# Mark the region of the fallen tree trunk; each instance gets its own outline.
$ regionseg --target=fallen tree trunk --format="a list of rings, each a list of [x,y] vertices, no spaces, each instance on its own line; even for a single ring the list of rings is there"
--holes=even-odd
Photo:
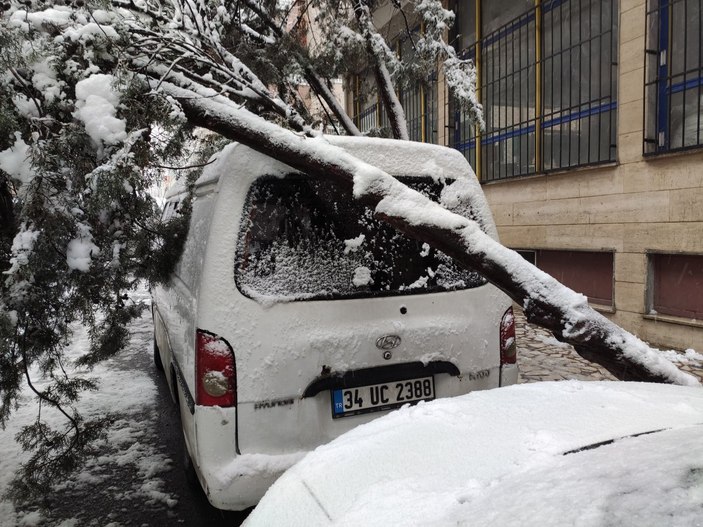
[[[621,379],[691,385],[700,384],[694,377],[681,371],[648,345],[589,307],[585,297],[571,290],[483,232],[476,222],[451,212],[404,185],[385,172],[359,160],[344,150],[329,144],[323,137],[303,137],[264,120],[226,100],[184,89],[163,81],[161,89],[180,102],[190,122],[211,130],[272,157],[300,171],[334,180],[375,211],[376,216],[407,235],[427,243],[469,268],[477,271],[523,307],[528,320],[549,330],[562,341],[573,345],[582,356],[603,366]],[[456,181],[456,192],[468,194],[476,191],[468,182]]]

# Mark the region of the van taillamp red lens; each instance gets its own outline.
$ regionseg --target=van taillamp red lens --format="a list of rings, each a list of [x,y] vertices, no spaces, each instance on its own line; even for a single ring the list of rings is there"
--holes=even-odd
[[[517,352],[515,324],[515,320],[512,306],[503,315],[500,325],[500,346],[501,364],[516,364]]]
[[[230,345],[223,339],[211,333],[201,330],[197,330],[196,337],[196,404],[206,406],[213,406],[230,407],[236,405],[236,373],[234,353]]]

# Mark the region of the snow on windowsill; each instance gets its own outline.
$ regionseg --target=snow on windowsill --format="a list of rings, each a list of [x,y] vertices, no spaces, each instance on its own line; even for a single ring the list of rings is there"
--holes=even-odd
[[[617,309],[614,305],[602,304],[595,303],[589,302],[590,307],[596,311],[602,313],[612,314],[616,313]]]
[[[683,317],[679,317],[675,316],[658,314],[643,314],[643,319],[650,320],[656,322],[663,322],[687,326],[697,328],[703,328],[703,320],[692,319]]]

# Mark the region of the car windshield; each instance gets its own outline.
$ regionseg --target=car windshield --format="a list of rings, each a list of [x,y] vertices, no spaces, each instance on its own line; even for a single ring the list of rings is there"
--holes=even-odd
[[[424,293],[472,288],[485,284],[485,280],[478,274],[460,267],[445,254],[406,236],[374,218],[371,210],[354,200],[332,181],[292,174],[282,178],[268,176],[260,178],[253,184],[246,198],[235,266],[235,280],[240,291],[249,297],[277,301],[350,298]],[[445,183],[422,177],[399,177],[402,182],[438,202]],[[467,205],[463,210],[453,210],[468,217],[473,216]]]

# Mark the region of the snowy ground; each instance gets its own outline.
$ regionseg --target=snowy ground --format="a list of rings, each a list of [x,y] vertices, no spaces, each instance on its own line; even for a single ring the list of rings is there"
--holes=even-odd
[[[156,420],[156,404],[157,388],[147,368],[134,368],[135,363],[143,363],[151,348],[152,330],[149,310],[131,326],[131,340],[127,350],[118,357],[95,368],[93,375],[101,379],[101,390],[86,394],[80,403],[81,410],[87,415],[98,415],[110,412],[118,414],[119,418],[110,431],[101,455],[73,478],[63,483],[47,500],[48,510],[59,510],[62,517],[47,516],[36,507],[17,511],[10,501],[0,501],[0,527],[46,525],[59,525],[63,527],[95,525],[116,527],[122,525],[119,511],[127,511],[136,504],[142,508],[171,509],[178,503],[176,497],[165,490],[164,473],[171,468],[172,462],[162,450],[161,444],[151,423]],[[36,416],[37,407],[30,393],[26,393],[20,406],[4,431],[0,430],[0,492],[4,494],[16,469],[25,457],[14,439],[21,426],[31,422]],[[69,355],[76,357],[85,352],[88,346],[87,335],[81,330],[76,333]],[[148,292],[142,291],[133,296],[135,300],[148,300]],[[113,485],[117,481],[128,481],[128,485],[118,488]]]

